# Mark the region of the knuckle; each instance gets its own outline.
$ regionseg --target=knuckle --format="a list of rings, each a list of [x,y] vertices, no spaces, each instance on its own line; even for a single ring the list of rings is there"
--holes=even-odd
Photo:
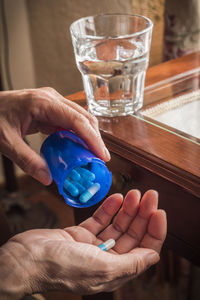
[[[73,119],[75,124],[80,126],[81,124],[82,129],[85,130],[89,125],[90,124],[88,119],[83,115],[79,113],[75,114],[75,115]]]
[[[35,170],[33,162],[33,158],[30,156],[26,156],[26,157],[19,154],[17,154],[16,161],[16,162],[24,172],[25,172],[32,175],[36,174],[36,170]]]
[[[50,110],[50,109],[56,101],[51,97],[49,92],[45,89],[47,88],[38,88],[40,89],[30,90],[29,93],[29,101],[27,102],[27,106],[33,117],[36,119],[37,119],[40,115],[42,119],[43,114],[44,115],[46,116],[46,111]]]
[[[128,235],[137,242],[137,245],[140,241],[140,238],[137,233],[133,228],[129,228],[127,232]]]
[[[116,230],[117,231],[122,234],[123,233],[126,231],[124,230],[126,229],[122,228],[121,224],[119,225],[118,223],[114,222],[113,225]]]
[[[27,105],[27,107],[33,106],[34,105],[37,98],[37,93],[35,89],[28,89],[25,91],[24,98],[25,102]],[[28,98],[28,102],[27,100]]]
[[[94,129],[91,123],[90,119],[83,115],[79,113],[76,116],[75,114],[75,118],[73,118],[72,122],[74,123],[76,127],[80,129],[81,127],[82,131],[83,131],[87,132],[93,135],[93,138],[94,136],[96,140],[101,140],[101,136],[100,133],[99,133],[95,130]]]
[[[29,111],[33,116],[38,115],[41,111],[42,107],[44,106],[48,99],[47,95],[44,94],[40,88],[38,89],[31,89],[26,91],[26,94],[24,100],[27,111]],[[28,102],[27,100],[28,98]]]
[[[43,87],[39,88],[39,90],[48,92],[53,93],[57,91],[53,88],[48,86],[49,87]]]
[[[13,128],[10,128],[8,123],[4,123],[5,126],[0,126],[0,152],[7,156],[11,159],[12,159],[15,157],[16,147],[16,141],[13,137],[14,130],[11,129]]]
[[[133,263],[132,270],[133,272],[136,276],[143,272],[145,269],[145,264],[143,259],[138,256],[136,260],[136,263]]]
[[[96,117],[94,115],[90,114],[89,113],[88,118],[91,124],[95,126],[96,127],[98,127],[98,121]]]
[[[55,101],[60,100],[60,95],[54,88],[50,87],[42,87],[41,89],[40,87],[40,92],[43,93],[43,96],[49,99],[53,99]]]

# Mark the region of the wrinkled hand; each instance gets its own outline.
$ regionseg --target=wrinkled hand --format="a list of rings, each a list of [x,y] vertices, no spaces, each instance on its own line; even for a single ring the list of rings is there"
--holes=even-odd
[[[51,183],[51,176],[44,160],[44,159],[37,154],[24,142],[23,138],[25,135],[40,132],[49,134],[55,131],[57,127],[72,130],[80,136],[97,156],[107,162],[110,158],[109,154],[102,140],[99,132],[97,119],[84,109],[78,105],[66,99],[53,89],[51,88],[41,88],[39,89],[32,89],[0,92],[0,152],[15,162],[21,169],[46,185]]]
[[[4,245],[11,257],[15,257],[19,262],[21,270],[17,270],[19,276],[26,285],[26,289],[27,293],[40,292],[45,290],[58,289],[64,290],[80,294],[88,294],[114,290],[127,281],[137,276],[159,260],[159,254],[166,235],[166,215],[164,211],[157,209],[158,201],[158,193],[152,190],[146,191],[140,203],[140,193],[136,190],[132,190],[127,193],[123,203],[123,197],[119,194],[114,194],[105,200],[101,207],[97,209],[93,216],[82,223],[78,226],[70,227],[63,230],[32,230],[15,236]],[[117,241],[115,247],[107,252],[103,251],[96,246],[109,238],[113,238]],[[19,256],[20,249],[24,249],[25,254]],[[114,215],[115,217],[112,223],[110,223]],[[20,273],[25,275],[20,277]]]

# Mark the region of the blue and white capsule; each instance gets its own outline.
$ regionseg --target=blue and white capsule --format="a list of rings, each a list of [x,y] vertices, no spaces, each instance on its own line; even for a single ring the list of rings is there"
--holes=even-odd
[[[114,247],[115,245],[115,240],[113,239],[108,239],[108,240],[98,246],[101,250],[106,251],[107,251]]]
[[[80,195],[79,200],[82,203],[86,203],[98,192],[100,188],[100,184],[99,183],[95,183],[84,192]]]

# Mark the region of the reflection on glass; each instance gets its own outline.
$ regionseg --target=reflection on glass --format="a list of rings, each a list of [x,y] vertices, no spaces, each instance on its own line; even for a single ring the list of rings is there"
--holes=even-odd
[[[200,84],[199,86],[200,78],[200,68],[181,74],[173,78],[171,78],[146,88],[146,104],[143,108],[136,116],[156,125],[162,127],[194,142],[200,144]]]

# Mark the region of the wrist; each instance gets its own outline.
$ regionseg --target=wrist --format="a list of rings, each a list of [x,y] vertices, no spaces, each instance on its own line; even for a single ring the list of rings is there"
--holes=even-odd
[[[32,293],[31,285],[31,281],[34,277],[33,275],[32,264],[31,260],[30,255],[26,249],[20,244],[10,241],[9,241],[0,248],[0,264],[1,268],[0,275],[0,299],[5,300],[3,299],[10,300],[19,299],[24,296]]]

